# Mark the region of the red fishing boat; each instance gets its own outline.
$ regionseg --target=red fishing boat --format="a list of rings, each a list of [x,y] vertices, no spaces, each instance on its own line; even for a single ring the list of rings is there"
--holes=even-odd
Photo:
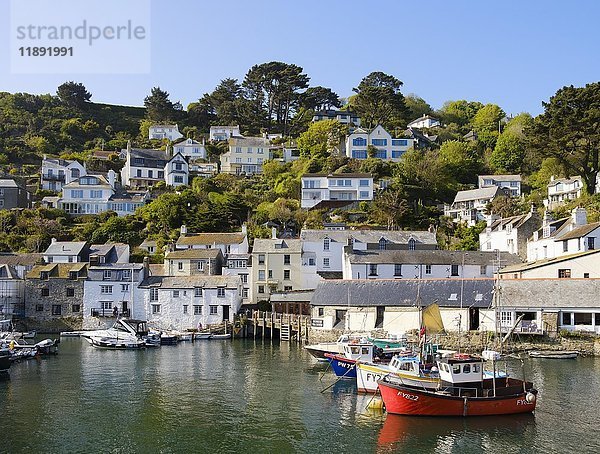
[[[454,357],[437,360],[441,381],[438,389],[428,389],[388,382],[385,378],[378,382],[382,398],[387,412],[392,414],[434,416],[473,416],[529,413],[535,410],[537,399],[537,393],[532,383],[509,377],[483,378],[483,359],[466,355],[455,355]]]

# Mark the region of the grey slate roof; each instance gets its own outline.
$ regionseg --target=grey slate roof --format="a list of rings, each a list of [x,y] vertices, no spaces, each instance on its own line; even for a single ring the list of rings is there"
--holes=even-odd
[[[573,183],[576,181],[582,183],[582,177],[580,176],[572,176],[574,177],[556,179],[552,181],[548,184],[548,187],[555,186],[560,183],[568,184]],[[581,188],[576,188],[579,189]]]
[[[504,218],[499,219],[493,222],[490,227],[491,231],[499,231],[503,230],[505,226],[510,225],[514,228],[518,228],[522,225],[532,217],[532,213],[525,214]]]
[[[438,250],[378,250],[358,251],[354,250],[349,256],[350,263],[388,264],[420,264],[443,265],[479,265],[492,265],[497,258],[496,252],[492,251],[460,251]],[[501,252],[500,255],[501,263],[510,265],[521,263],[521,261],[517,255]]]
[[[413,238],[418,243],[437,245],[437,242],[435,233],[424,231],[397,231],[375,230],[328,230],[306,229],[301,231],[300,238],[304,241],[312,242],[317,241],[321,241],[326,237],[337,242],[346,243],[349,237],[362,243],[378,243],[381,238],[385,239],[389,242],[401,244],[407,244],[409,239]]]
[[[16,254],[4,253],[0,253],[0,264],[6,264],[12,266],[31,266],[41,262],[43,259],[43,254],[39,253],[26,253]]]
[[[21,187],[21,186],[17,184],[17,182],[13,179],[0,179],[0,187],[2,188],[6,188],[10,187],[15,188]]]
[[[525,271],[555,264],[593,254],[600,253],[600,249],[595,250],[591,250],[579,252],[571,254],[563,255],[551,258],[538,260],[537,261],[520,264],[509,265],[500,270],[500,274],[507,274]]]
[[[309,303],[313,296],[315,290],[295,290],[297,291],[279,292],[275,292],[271,293],[269,298],[270,302],[274,303],[295,302],[305,302]]]
[[[253,254],[260,252],[270,252],[268,253],[279,252],[285,254],[285,253],[296,252],[302,252],[302,243],[300,239],[254,239]]]
[[[574,229],[558,238],[556,241],[559,241],[584,237],[595,230],[600,227],[600,222],[588,224],[574,228]]]
[[[232,136],[229,140],[229,146],[258,147],[270,147],[270,140],[260,137],[250,137]]]
[[[190,289],[195,287],[212,288],[222,287],[231,288],[237,288],[241,283],[239,276],[209,275],[195,275],[191,276],[151,276],[143,281],[141,286],[146,287],[157,287],[165,289]]]
[[[474,307],[485,308],[490,307],[493,300],[494,279],[431,279],[411,280],[406,280],[337,280],[321,281],[316,288],[311,302],[312,306],[348,306],[352,307],[371,306],[395,306],[406,307],[419,305],[423,307],[436,302],[441,307],[461,307],[461,291],[463,308]]]
[[[43,255],[80,255],[86,247],[86,242],[66,242],[56,241],[51,243]]]
[[[504,181],[508,182],[513,181],[520,181],[522,180],[521,175],[516,174],[512,175],[504,174],[506,175],[479,175],[478,178],[480,182],[485,179],[491,179],[495,181],[500,181],[504,182]]]
[[[554,312],[570,308],[585,309],[596,312],[598,308],[597,302],[600,291],[600,279],[560,279],[500,279],[500,290],[499,305],[503,308],[513,308],[550,311]]]
[[[470,190],[460,191],[455,195],[454,203],[465,201],[468,201],[484,199],[491,199],[499,195],[506,195],[502,189],[496,186],[492,186],[490,187]]]

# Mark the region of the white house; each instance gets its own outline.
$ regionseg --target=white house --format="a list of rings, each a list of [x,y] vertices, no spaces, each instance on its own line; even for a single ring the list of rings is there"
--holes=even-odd
[[[374,188],[372,175],[360,173],[350,173],[346,174],[306,174],[302,176],[301,181],[302,188],[301,203],[301,208],[311,208],[323,205],[333,201],[350,203],[360,201],[369,201],[373,200],[373,192]]]
[[[179,139],[183,137],[183,136],[179,131],[177,123],[174,125],[154,125],[150,126],[149,131],[149,140],[158,140],[167,139],[170,141],[174,141]]]
[[[121,181],[124,186],[136,188],[148,188],[162,181],[171,186],[179,186],[188,184],[189,172],[189,167],[186,159],[181,154],[177,153],[173,156],[170,155],[168,147],[167,151],[146,149],[135,149],[128,143],[127,149],[121,150],[125,160],[125,164],[121,171]]]
[[[505,191],[497,186],[471,190],[459,191],[456,195],[452,205],[445,205],[444,210],[444,215],[452,218],[453,222],[465,222],[471,227],[479,222],[487,220],[489,216],[486,212],[487,205],[493,200],[499,197],[506,197]]]
[[[186,225],[182,225],[180,231],[180,236],[175,244],[176,249],[220,249],[225,259],[230,254],[247,254],[249,249],[246,226],[242,226],[241,232],[225,233],[188,233]]]
[[[219,324],[225,321],[232,322],[241,305],[241,290],[240,281],[237,276],[221,276],[196,275],[192,276],[150,276],[140,285],[144,289],[143,296],[149,325],[161,329],[172,329],[184,331],[190,329],[202,329],[208,325]]]
[[[43,254],[43,258],[46,263],[70,263],[85,262],[88,260],[89,248],[85,242],[58,241],[53,237],[51,243]]]
[[[264,162],[272,158],[271,147],[269,140],[261,137],[238,137],[237,136],[229,138],[229,151],[220,156],[220,164],[221,172],[239,175],[240,174],[254,174],[262,172],[262,166]]]
[[[229,140],[232,136],[241,136],[239,124],[235,126],[211,126],[209,133],[209,140],[214,141],[225,141]]]
[[[347,136],[345,145],[346,155],[351,158],[358,159],[366,159],[369,157],[367,147],[372,146],[376,148],[375,157],[379,159],[396,162],[400,160],[401,156],[408,150],[414,146],[414,140],[409,138],[393,138],[380,124],[370,131],[362,128],[356,128],[352,133]]]
[[[347,245],[344,252],[344,258],[343,279],[429,279],[452,278],[459,279],[470,278],[492,278],[498,267],[497,256],[496,252],[432,250],[376,250],[358,251]],[[514,264],[522,262],[517,256],[505,253],[501,253],[501,264]]]
[[[517,197],[521,195],[521,175],[480,175],[478,178],[478,185],[479,189],[488,187],[497,186],[504,189],[506,193],[513,197]]]
[[[68,184],[77,179],[87,174],[85,166],[74,160],[54,159],[49,159],[44,155],[41,168],[41,189],[61,192],[63,185]]]
[[[525,214],[494,220],[490,219],[485,230],[479,234],[480,251],[493,251],[497,250],[519,255],[523,260],[527,260],[527,243],[534,231],[539,228],[541,221],[536,210],[532,207],[531,211]]]
[[[174,154],[178,153],[185,157],[190,161],[200,159],[207,159],[207,153],[204,142],[199,142],[190,138],[188,138],[183,141],[177,143],[173,145],[173,152]]]
[[[360,117],[356,114],[349,111],[335,110],[329,109],[331,110],[323,110],[315,112],[312,121],[314,122],[324,120],[337,120],[339,123],[357,126],[360,126],[361,122]]]
[[[573,209],[570,217],[561,219],[556,221],[552,220],[548,212],[545,213],[542,223],[542,227],[534,232],[527,245],[527,260],[531,262],[543,259],[548,259],[595,249],[600,245],[600,222],[587,224],[587,211],[583,208],[578,207]]]
[[[410,122],[407,126],[409,128],[415,128],[419,129],[436,127],[441,125],[440,120],[429,115],[424,115]]]
[[[600,249],[593,249],[559,256],[548,259],[543,259],[532,262],[503,267],[500,271],[500,278],[505,279],[569,279],[573,278],[578,279],[600,279]]]
[[[576,199],[580,197],[583,189],[583,182],[581,176],[575,176],[567,178],[556,179],[553,175],[549,184],[548,185],[548,198],[544,200],[544,204],[549,210],[553,210],[570,200]]]

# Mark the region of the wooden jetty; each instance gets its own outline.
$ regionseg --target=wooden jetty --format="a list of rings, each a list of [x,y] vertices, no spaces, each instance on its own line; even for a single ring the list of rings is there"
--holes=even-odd
[[[282,341],[290,341],[305,342],[308,340],[310,324],[310,317],[306,315],[289,314],[273,312],[253,311],[249,321],[253,329],[254,338],[260,337],[273,339],[278,338]]]

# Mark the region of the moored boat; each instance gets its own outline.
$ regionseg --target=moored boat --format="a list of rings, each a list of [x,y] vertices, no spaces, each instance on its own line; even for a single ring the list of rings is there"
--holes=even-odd
[[[483,378],[483,359],[466,355],[457,355],[452,358],[444,358],[437,361],[442,385],[438,389],[430,390],[394,383],[385,378],[379,381],[379,387],[387,412],[392,414],[434,416],[474,416],[529,413],[534,411],[537,403],[537,393],[532,383],[508,377],[498,378]]]
[[[145,321],[129,319],[118,319],[111,328],[103,330],[87,331],[82,333],[81,337],[85,338],[91,345],[98,348],[113,349],[137,349],[142,348],[147,345],[145,339],[148,335]]]
[[[4,374],[8,373],[9,370],[11,365],[11,357],[10,350],[7,348],[0,348],[0,374]]]
[[[212,333],[208,332],[197,332],[195,333],[194,334],[194,339],[197,340],[207,340],[211,339],[212,335]]]
[[[577,351],[557,351],[547,350],[545,351],[530,351],[529,356],[533,358],[558,359],[576,359],[580,353]]]
[[[212,334],[211,338],[209,339],[214,340],[224,340],[231,339],[232,336],[231,333],[225,333],[223,334]]]
[[[392,382],[411,386],[415,386],[427,389],[433,389],[438,387],[440,380],[437,367],[429,365],[429,366],[422,364],[419,357],[414,355],[404,355],[400,354],[393,357],[389,364],[375,364],[358,362],[356,371],[358,392],[369,393],[376,393],[378,386],[378,381],[386,377]]]
[[[304,348],[315,358],[320,361],[327,361],[325,354],[329,353],[332,354],[343,354],[345,345],[346,345],[351,341],[360,341],[367,342],[367,337],[363,335],[353,334],[343,334],[334,342],[324,342],[315,344],[307,345]]]
[[[350,343],[345,345],[343,354],[338,354],[326,353],[325,356],[329,362],[334,372],[338,377],[349,378],[357,378],[356,366],[359,362],[372,363],[378,362],[383,363],[388,363],[394,354],[399,352],[402,348],[384,350],[369,342],[358,342],[356,343]]]

